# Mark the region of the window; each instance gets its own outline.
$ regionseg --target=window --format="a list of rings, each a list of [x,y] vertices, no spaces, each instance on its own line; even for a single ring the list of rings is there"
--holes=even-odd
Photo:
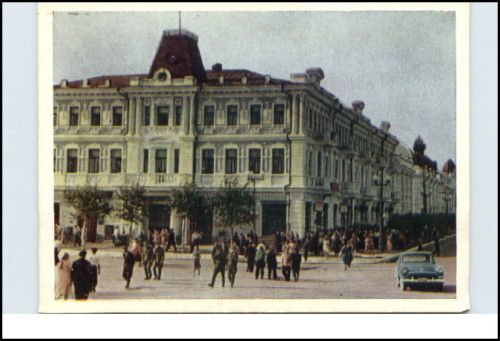
[[[202,151],[202,173],[205,174],[213,174],[214,172],[214,150],[212,149],[206,149]]]
[[[284,149],[273,149],[272,152],[272,173],[275,174],[280,174],[284,173]]]
[[[251,105],[250,108],[250,124],[253,125],[260,125],[261,123],[261,106],[259,105]]]
[[[155,153],[155,172],[158,173],[166,173],[167,152],[167,150],[165,149],[157,149]]]
[[[91,108],[91,126],[100,126],[101,122],[100,107],[94,106],[92,107]]]
[[[174,152],[174,173],[178,173],[179,171],[179,149],[175,149]]]
[[[111,173],[121,173],[122,169],[122,153],[121,149],[112,149],[111,152]]]
[[[176,107],[175,105],[175,119],[174,124],[175,126],[179,126],[181,125],[182,117],[182,107],[181,105],[177,105]]]
[[[322,163],[322,157],[321,152],[318,152],[317,157],[317,176],[320,177],[321,177]]]
[[[337,179],[338,179],[338,167],[339,169],[338,160],[339,159],[335,159],[334,166],[335,164],[334,169],[334,178]]]
[[[149,151],[148,149],[144,149],[143,152],[143,173],[148,173],[149,155]]]
[[[232,126],[237,125],[237,123],[238,107],[235,105],[230,105],[228,106],[227,107],[227,124],[228,126]]]
[[[89,149],[89,158],[88,169],[88,173],[97,173],[99,172],[99,168],[100,150],[98,149]]]
[[[79,107],[70,107],[70,111],[69,124],[71,126],[78,126],[79,124],[79,111],[80,111]]]
[[[261,153],[260,149],[250,149],[249,152],[249,171],[250,171],[257,174],[260,173],[260,165],[261,157],[260,153]]]
[[[151,107],[149,105],[145,105],[143,109],[143,113],[142,124],[144,126],[149,126],[150,124],[151,111]]]
[[[53,152],[53,172],[56,172],[56,149],[54,149]]]
[[[345,179],[345,161],[344,158],[341,162],[342,164],[341,177],[341,181],[343,181],[344,183]]]
[[[204,126],[213,126],[214,124],[214,106],[205,106],[204,109],[204,118],[203,122]]]
[[[53,110],[53,126],[57,126],[57,107],[54,107]]]
[[[158,109],[157,110],[156,125],[159,126],[166,126],[168,125],[169,107],[167,106],[160,106],[156,108]]]
[[[284,123],[284,105],[282,104],[275,104],[274,107],[274,124],[277,125],[283,125]]]
[[[237,150],[235,149],[226,149],[225,154],[226,154],[225,163],[225,173],[228,174],[235,174],[237,171]]]
[[[78,150],[76,149],[68,149],[67,152],[67,173],[75,173],[77,172],[78,160]]]
[[[122,126],[123,111],[123,107],[119,106],[116,106],[112,108],[112,125],[115,126]]]
[[[313,155],[312,151],[307,151],[307,161],[308,165],[307,167],[308,171],[308,175],[310,176],[312,175],[313,163]]]

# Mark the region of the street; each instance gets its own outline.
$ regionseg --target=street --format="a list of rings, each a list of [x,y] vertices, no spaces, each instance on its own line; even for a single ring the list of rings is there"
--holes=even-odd
[[[189,254],[181,254],[167,253],[161,281],[144,280],[144,268],[136,265],[129,290],[125,289],[125,282],[122,278],[123,261],[119,250],[107,250],[100,253],[101,273],[96,293],[92,293],[89,299],[179,298],[194,299],[224,298],[228,299],[247,298],[278,298],[282,299],[299,298],[307,299],[334,298],[373,299],[428,298],[455,298],[456,257],[438,257],[437,261],[445,270],[445,285],[444,292],[421,291],[415,290],[401,291],[397,286],[394,277],[394,263],[377,263],[372,259],[355,258],[352,267],[346,271],[337,257],[329,257],[326,261],[321,257],[310,258],[308,263],[302,264],[299,282],[285,282],[278,268],[279,281],[267,280],[267,267],[265,271],[264,280],[255,280],[254,274],[247,273],[244,257],[240,256],[235,286],[232,290],[226,275],[226,287],[222,289],[220,275],[217,278],[213,289],[207,286],[211,279],[213,267],[210,255],[205,254],[202,258],[201,277],[193,276],[192,270],[193,262]],[[71,250],[71,260],[76,259],[76,252]]]

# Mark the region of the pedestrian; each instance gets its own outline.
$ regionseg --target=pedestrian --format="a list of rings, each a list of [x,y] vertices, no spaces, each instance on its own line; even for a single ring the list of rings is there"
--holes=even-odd
[[[246,255],[247,257],[247,272],[251,272],[252,273],[254,269],[255,260],[256,252],[256,248],[254,243],[252,242],[250,242],[249,246],[248,246]]]
[[[213,288],[215,283],[216,276],[220,273],[221,275],[222,283],[222,287],[226,286],[225,285],[225,267],[226,261],[224,258],[224,252],[221,245],[217,244],[213,253],[214,269],[211,283],[209,283],[209,286]]]
[[[434,240],[434,254],[438,256],[440,256],[440,243],[438,235],[436,233]]]
[[[306,234],[304,241],[304,261],[307,262],[308,257],[310,249],[310,244],[311,242],[309,236]]]
[[[135,264],[135,259],[134,254],[130,251],[129,251],[127,246],[124,246],[124,250],[123,254],[124,262],[123,272],[122,277],[126,280],[126,284],[125,288],[129,290],[130,283],[133,273],[133,268]]]
[[[57,267],[58,271],[58,298],[64,297],[65,300],[67,300],[69,296],[71,289],[72,281],[71,277],[72,275],[72,266],[69,254],[65,252],[62,258]]]
[[[161,276],[163,265],[164,267],[165,253],[165,249],[161,243],[156,246],[156,247],[154,251],[154,265],[153,270],[154,276],[154,280],[161,280]]]
[[[329,246],[330,242],[329,238],[325,237],[323,240],[322,245],[323,254],[325,259],[328,257],[329,251]]]
[[[293,253],[292,256],[292,262],[291,267],[293,275],[294,281],[298,281],[299,279],[300,271],[302,256],[299,251],[299,247],[295,248]]]
[[[73,231],[74,239],[74,247],[81,247],[82,243],[81,242],[81,230],[78,224],[74,227]]]
[[[143,262],[145,274],[145,280],[150,280],[152,277],[152,266],[155,258],[154,255],[154,248],[152,243],[148,241],[147,243],[146,241],[146,245],[143,258]]]
[[[55,243],[54,248],[54,257],[55,265],[57,266],[60,261],[59,256],[61,245],[60,246],[60,241],[57,240]]]
[[[173,229],[168,229],[167,232],[167,241],[166,252],[169,250],[170,246],[173,246],[175,254],[177,251],[175,239],[175,233]]]
[[[348,270],[346,269],[351,266],[352,261],[353,257],[352,249],[349,243],[345,243],[345,244],[341,250],[340,253],[340,257],[341,257],[344,264],[344,270]]]
[[[194,250],[192,253],[193,260],[194,262],[193,272],[193,276],[195,276],[195,273],[198,272],[198,276],[200,276],[201,264],[201,254],[199,250],[199,246],[197,245],[194,246]]]
[[[138,238],[137,238],[133,240],[130,252],[131,251],[134,257],[135,261],[141,263],[142,257],[142,250],[140,242]]]
[[[272,274],[273,280],[277,280],[277,254],[276,249],[273,245],[271,247],[268,253],[267,252],[266,260],[268,271],[268,278],[270,281],[271,277],[271,273]]]
[[[259,275],[262,280],[264,275],[265,261],[265,250],[263,245],[259,245],[259,246],[256,252],[255,261],[256,266],[255,279],[259,279]]]
[[[286,282],[290,280],[291,270],[291,251],[289,247],[288,242],[287,243],[284,247],[281,259],[282,265],[282,272]]]
[[[92,271],[92,292],[96,292],[96,287],[98,283],[98,276],[100,275],[100,271],[101,267],[100,266],[100,262],[99,258],[97,254],[98,249],[94,247],[91,249],[92,253],[88,260],[90,262]]]
[[[227,264],[228,276],[230,283],[232,289],[234,287],[235,277],[237,272],[237,268],[239,253],[239,248],[237,244],[233,243],[229,249],[229,252],[227,258]]]
[[[75,299],[80,300],[84,300],[88,299],[89,294],[91,290],[92,280],[91,265],[86,259],[86,251],[82,249],[79,253],[79,259],[73,262],[72,266],[71,279],[73,283],[74,287],[75,295]]]

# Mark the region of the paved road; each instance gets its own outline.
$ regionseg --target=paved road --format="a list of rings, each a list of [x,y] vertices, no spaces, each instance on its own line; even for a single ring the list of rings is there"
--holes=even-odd
[[[441,257],[436,260],[444,268],[446,283],[444,292],[437,292],[412,290],[403,292],[397,287],[393,275],[394,263],[372,264],[358,258],[349,270],[345,271],[337,258],[330,258],[326,261],[318,257],[308,264],[303,264],[300,281],[296,282],[261,280],[256,280],[253,274],[245,272],[246,264],[239,262],[235,288],[228,287],[226,277],[226,287],[222,289],[219,277],[213,289],[208,286],[212,273],[212,263],[210,259],[202,258],[201,277],[192,277],[192,260],[175,257],[168,253],[161,281],[144,280],[144,272],[142,267],[135,266],[130,290],[124,289],[125,281],[121,278],[122,261],[118,252],[114,254],[101,254],[101,272],[96,293],[91,294],[90,299],[177,298],[197,299],[212,298],[327,298],[455,298],[456,257]]]

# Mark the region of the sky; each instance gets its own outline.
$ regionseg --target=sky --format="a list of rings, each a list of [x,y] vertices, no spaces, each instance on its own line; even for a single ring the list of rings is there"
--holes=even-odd
[[[322,86],[339,97],[344,104],[349,105],[355,100],[365,101],[364,114],[378,127],[381,121],[390,121],[390,132],[409,148],[420,134],[427,145],[426,154],[437,161],[439,169],[450,158],[455,160],[456,146],[455,122],[456,118],[455,73],[455,16],[454,12],[430,11],[275,12],[254,11],[250,12],[182,12],[182,27],[198,35],[200,52],[206,70],[219,61],[227,69],[234,68],[247,69],[278,78],[289,79],[289,74],[303,72],[310,67],[321,67],[325,75]],[[54,14],[54,85],[64,79],[73,80],[105,75],[147,73],[159,43],[163,29],[178,29],[178,12],[148,12],[68,13],[59,12]]]

